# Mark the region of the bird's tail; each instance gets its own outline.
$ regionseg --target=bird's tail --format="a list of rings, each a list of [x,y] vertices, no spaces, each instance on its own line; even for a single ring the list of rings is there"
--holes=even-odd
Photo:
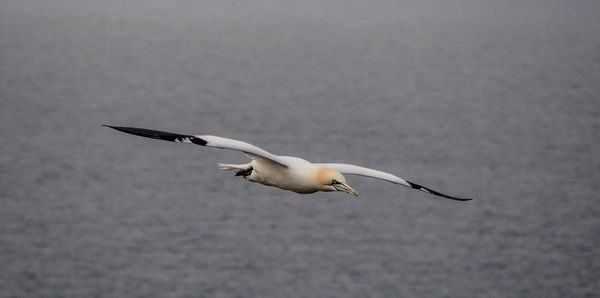
[[[220,170],[237,170],[235,176],[242,176],[246,178],[251,174],[253,169],[250,163],[246,164],[225,164],[219,163],[218,165]]]
[[[228,164],[218,163],[218,166],[220,170],[226,170],[224,171],[235,170],[247,170],[251,168],[251,165],[249,164]]]

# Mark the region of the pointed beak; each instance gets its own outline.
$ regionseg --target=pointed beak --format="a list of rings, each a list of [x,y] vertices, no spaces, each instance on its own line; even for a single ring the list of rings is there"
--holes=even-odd
[[[345,183],[338,183],[340,184],[335,184],[334,187],[337,191],[340,191],[348,193],[357,197],[358,197],[358,193],[351,187]]]

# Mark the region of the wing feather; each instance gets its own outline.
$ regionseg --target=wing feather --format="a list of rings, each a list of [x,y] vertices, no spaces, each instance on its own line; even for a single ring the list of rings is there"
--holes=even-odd
[[[284,167],[289,167],[282,158],[276,155],[270,153],[258,147],[248,143],[232,139],[209,135],[186,135],[148,129],[131,127],[126,127],[103,125],[104,126],[126,133],[149,138],[181,143],[191,143],[203,146],[240,151],[253,158],[259,158],[273,162]]]
[[[317,166],[329,168],[336,170],[344,174],[348,174],[357,175],[379,179],[394,183],[399,184],[410,187],[407,181],[401,178],[390,173],[354,165],[349,164],[335,163],[318,163]]]
[[[193,137],[202,139],[207,142],[206,146],[213,147],[221,149],[225,149],[241,151],[250,157],[254,159],[259,158],[267,160],[275,163],[285,167],[289,167],[282,158],[276,155],[270,153],[258,147],[251,144],[245,142],[227,138],[209,135],[197,135]]]
[[[472,199],[470,198],[464,198],[447,195],[436,191],[427,187],[411,182],[387,172],[372,169],[349,164],[335,163],[318,163],[317,166],[329,168],[336,170],[343,174],[348,174],[357,175],[379,179],[402,185],[408,187],[428,193],[449,199],[461,201],[467,201]]]

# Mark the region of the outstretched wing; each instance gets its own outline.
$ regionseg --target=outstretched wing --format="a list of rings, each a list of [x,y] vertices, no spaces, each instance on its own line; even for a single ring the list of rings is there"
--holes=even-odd
[[[391,182],[396,184],[400,184],[404,186],[419,190],[424,192],[442,197],[449,199],[461,201],[467,201],[472,199],[470,198],[463,198],[451,196],[441,193],[431,189],[412,182],[406,180],[389,173],[372,169],[349,164],[333,163],[318,163],[314,164],[321,167],[330,168],[338,171],[344,174],[348,174],[357,175],[379,179]]]
[[[182,143],[191,143],[203,146],[240,151],[253,158],[257,158],[264,159],[284,167],[288,167],[283,159],[260,148],[245,142],[232,139],[209,135],[185,135],[141,128],[102,125],[123,132],[139,136],[168,141]]]

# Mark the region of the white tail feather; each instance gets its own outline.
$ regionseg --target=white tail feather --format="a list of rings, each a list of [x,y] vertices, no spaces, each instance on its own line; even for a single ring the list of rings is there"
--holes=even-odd
[[[235,170],[247,170],[251,167],[250,164],[228,164],[218,163],[218,166],[220,170],[226,170],[224,171]]]

